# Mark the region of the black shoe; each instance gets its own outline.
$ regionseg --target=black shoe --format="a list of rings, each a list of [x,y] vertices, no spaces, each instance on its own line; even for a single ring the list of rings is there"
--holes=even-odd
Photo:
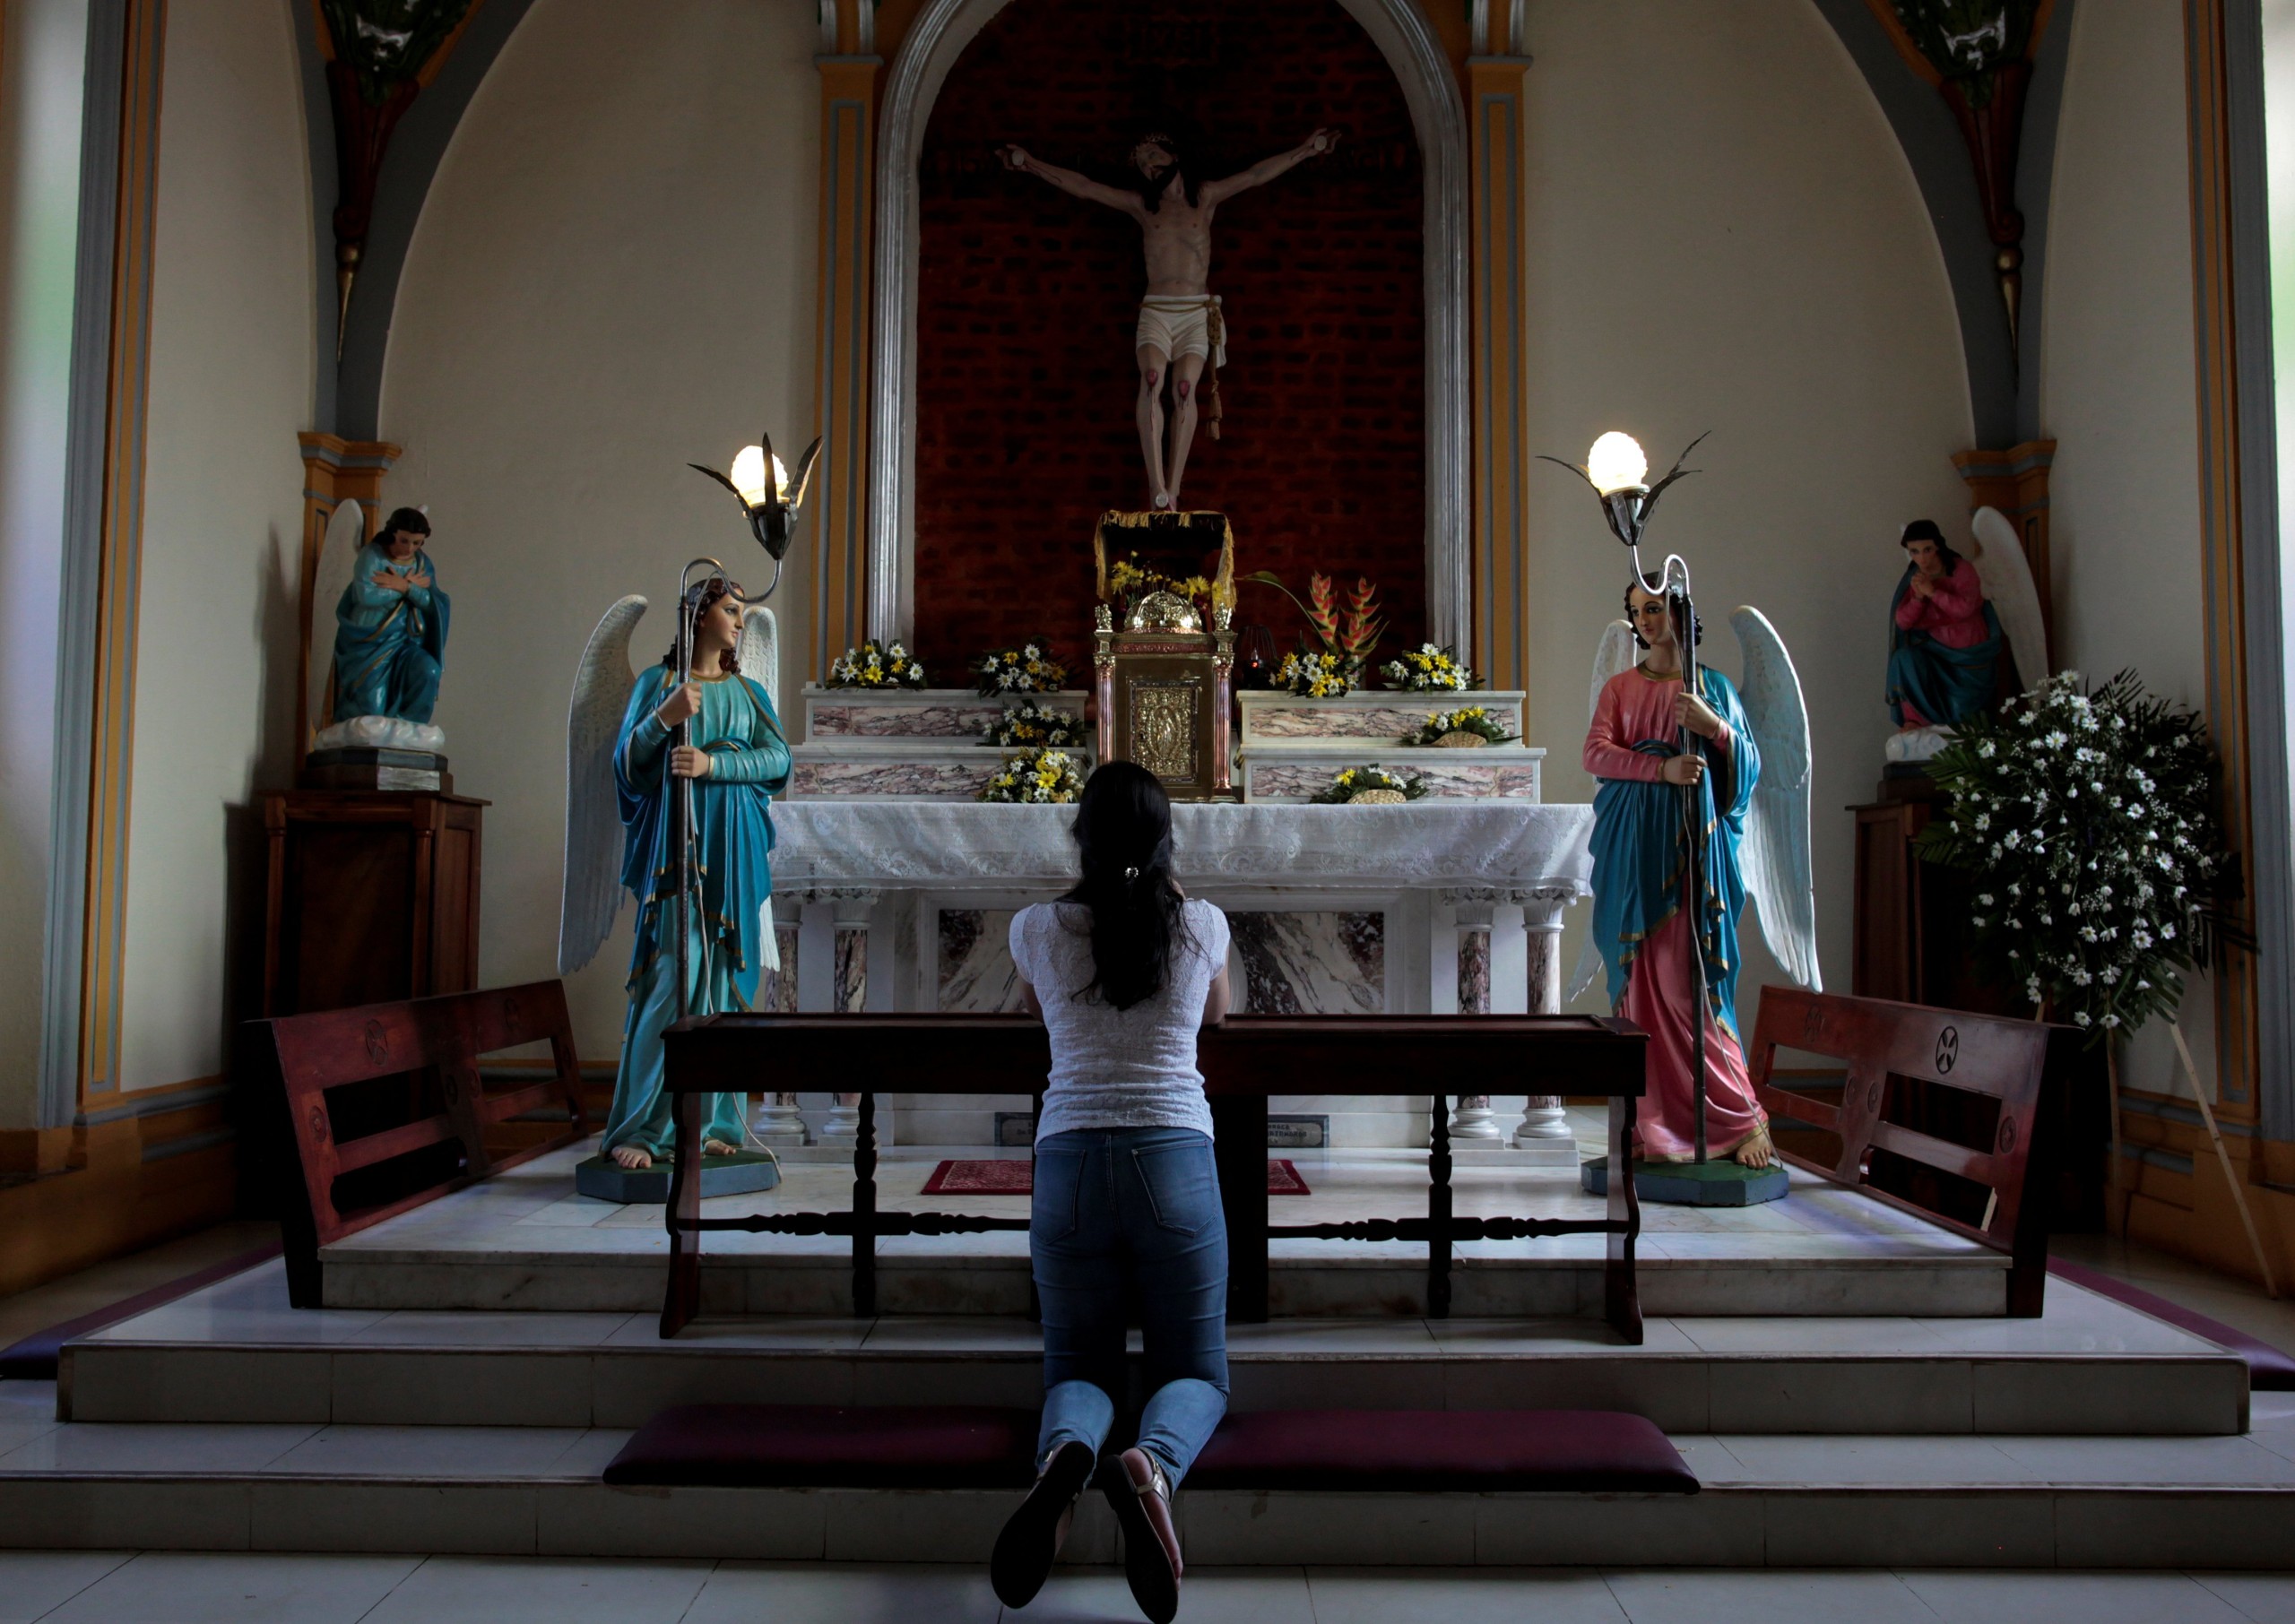
[[[1116,1516],[1122,1532],[1126,1577],[1134,1600],[1152,1624],[1170,1624],[1176,1613],[1183,1567],[1170,1504],[1171,1490],[1161,1466],[1144,1451],[1133,1447],[1115,1457],[1102,1478],[1102,1490]]]
[[[1052,1454],[1023,1503],[1008,1520],[993,1548],[991,1564],[992,1586],[1003,1604],[1016,1608],[1026,1605],[1042,1589],[1068,1532],[1069,1516],[1096,1464],[1094,1451],[1081,1442],[1070,1440]]]

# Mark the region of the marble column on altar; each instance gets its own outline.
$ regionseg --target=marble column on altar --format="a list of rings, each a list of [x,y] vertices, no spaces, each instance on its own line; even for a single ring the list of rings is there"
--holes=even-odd
[[[1569,887],[1509,889],[1475,887],[1442,890],[1436,901],[1457,932],[1457,1013],[1553,1014],[1561,1010],[1558,942],[1563,910],[1578,894]],[[1575,1165],[1578,1153],[1559,1096],[1529,1095],[1522,1118],[1510,1137],[1512,1150],[1529,1153],[1540,1164]],[[1494,1148],[1511,1143],[1488,1094],[1460,1096],[1450,1119],[1451,1138],[1463,1148]]]
[[[1562,1001],[1561,937],[1564,907],[1576,899],[1576,892],[1557,888],[1538,888],[1521,894],[1525,924],[1525,985],[1529,1009],[1537,1013],[1560,1013]],[[1573,1162],[1576,1158],[1575,1144],[1561,1096],[1528,1095],[1523,1118],[1516,1127],[1512,1142],[1517,1148],[1567,1145]]]
[[[826,887],[802,893],[798,938],[797,1008],[801,1013],[853,1013],[890,1009],[890,943],[878,939],[890,933],[879,923],[879,890],[869,887]],[[827,1116],[816,1138],[819,1145],[851,1147],[857,1137],[859,1092],[833,1093]],[[879,1113],[875,1137],[880,1146],[891,1142],[888,1120]],[[869,972],[873,960],[881,972],[872,979]]]
[[[760,979],[758,1007],[766,1013],[796,1014],[800,929],[798,919],[802,904],[776,897],[771,905],[780,963],[778,970],[768,970]],[[752,1120],[752,1134],[761,1144],[778,1148],[803,1147],[809,1141],[796,1092],[785,1091],[759,1092]]]

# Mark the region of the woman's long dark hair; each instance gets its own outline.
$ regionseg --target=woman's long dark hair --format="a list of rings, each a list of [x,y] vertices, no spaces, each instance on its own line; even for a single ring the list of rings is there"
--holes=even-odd
[[[1072,833],[1078,849],[1082,877],[1061,900],[1083,904],[1090,910],[1095,980],[1074,996],[1094,995],[1122,1011],[1155,997],[1168,982],[1174,950],[1188,942],[1183,899],[1172,877],[1171,810],[1167,795],[1154,775],[1133,763],[1113,760],[1094,770],[1081,796]]]

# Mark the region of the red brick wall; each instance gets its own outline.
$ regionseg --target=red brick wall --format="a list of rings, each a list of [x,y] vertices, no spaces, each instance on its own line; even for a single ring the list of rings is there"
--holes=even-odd
[[[1208,146],[1198,178],[1216,177],[1295,144],[1321,123],[1347,130],[1340,151],[1222,205],[1215,227],[1211,282],[1231,322],[1223,439],[1198,433],[1182,494],[1185,506],[1225,509],[1235,527],[1238,573],[1271,568],[1300,592],[1310,566],[1377,583],[1399,641],[1424,629],[1424,367],[1420,165],[1405,102],[1379,50],[1333,0],[1017,0],[983,30],[949,74],[929,123],[922,168],[916,497],[916,648],[940,683],[969,654],[1041,631],[1075,664],[1089,648],[1092,521],[1103,509],[1146,507],[1148,493],[1134,423],[1133,329],[1144,281],[1137,227],[1127,218],[999,168],[992,148],[1014,141],[1043,159],[1119,184],[1133,134],[1175,120]],[[1269,624],[1285,649],[1300,630],[1297,614],[1269,588],[1244,587],[1238,620]]]

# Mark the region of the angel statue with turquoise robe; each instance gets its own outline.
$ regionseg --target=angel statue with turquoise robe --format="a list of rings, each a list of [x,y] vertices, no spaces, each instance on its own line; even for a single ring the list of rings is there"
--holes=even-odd
[[[1691,1162],[1699,1145],[1693,1014],[1702,957],[1706,1142],[1711,1154],[1759,1169],[1775,1160],[1765,1114],[1751,1088],[1736,1014],[1740,915],[1750,894],[1774,958],[1797,984],[1818,989],[1808,833],[1809,730],[1797,672],[1772,626],[1754,608],[1738,608],[1730,618],[1744,656],[1744,689],[1699,660],[1696,693],[1686,691],[1677,624],[1680,601],[1635,585],[1626,592],[1627,619],[1606,627],[1596,657],[1583,764],[1596,780],[1590,935],[1570,992],[1574,998],[1604,972],[1612,1010],[1649,1032],[1648,1090],[1639,1117],[1640,1155],[1650,1162]],[[1691,865],[1691,828],[1703,831],[1698,864]]]
[[[402,507],[392,514],[371,541],[359,543],[359,505],[344,503],[321,546],[313,604],[333,601],[335,627],[331,660],[313,656],[310,715],[317,750],[351,747],[440,752],[445,735],[431,722],[442,675],[451,606],[427,554],[431,524],[420,508]]]
[[[590,638],[578,671],[569,715],[567,830],[559,951],[561,974],[585,966],[611,932],[626,892],[639,903],[629,964],[624,1040],[602,1148],[623,1169],[643,1170],[671,1154],[674,1127],[664,1083],[663,1032],[680,1015],[675,801],[683,784],[692,784],[696,906],[687,910],[685,1013],[701,1015],[752,1008],[763,971],[780,967],[771,909],[772,795],[790,776],[792,756],[774,704],[775,636],[771,611],[746,606],[722,575],[691,588],[693,681],[678,683],[675,653],[641,674],[630,669],[628,646],[647,600],[627,596],[607,611]],[[745,1095],[723,1093],[703,1099],[704,1153],[730,1155],[746,1145]],[[690,745],[676,743],[677,728],[690,721]]]

